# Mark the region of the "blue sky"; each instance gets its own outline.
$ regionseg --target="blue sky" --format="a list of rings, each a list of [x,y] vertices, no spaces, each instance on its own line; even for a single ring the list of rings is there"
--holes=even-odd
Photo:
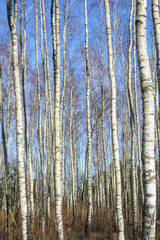
[[[72,65],[73,79],[75,83],[74,93],[79,95],[76,103],[78,107],[79,115],[83,118],[76,121],[79,126],[79,131],[81,134],[81,143],[86,143],[86,122],[85,79],[85,59],[84,55],[85,51],[85,37],[84,14],[84,1],[81,0],[69,1],[69,6],[71,2],[73,2],[69,11],[70,15],[68,22],[67,29],[68,36],[67,41],[66,68],[66,79],[68,79],[69,65],[69,58],[72,57]],[[106,102],[109,86],[108,68],[107,57],[107,45],[106,30],[104,12],[104,5],[102,9],[102,17],[99,1],[95,0],[88,0],[88,18],[89,40],[89,49],[90,65],[92,70],[91,77],[91,95],[94,95],[96,90],[98,95],[100,95],[100,87],[95,88],[95,82],[100,83],[100,72],[97,67],[99,64],[101,51],[100,44],[101,30],[104,30],[104,43],[105,48],[103,62],[104,60],[104,67],[103,78],[106,94]],[[124,51],[124,55],[127,56],[128,46],[128,25],[130,6],[129,1],[125,0],[124,1],[116,0],[116,17],[118,28],[115,33],[116,52],[115,63],[117,87],[119,93],[118,97],[120,104],[118,107],[119,115],[119,122],[123,121],[125,109],[124,71],[122,67],[122,61],[119,43],[118,31],[122,34],[122,43]],[[28,114],[29,116],[30,97],[35,88],[36,79],[35,76],[35,42],[34,38],[35,30],[34,26],[35,22],[34,17],[34,11],[33,0],[26,0],[27,24],[27,48],[26,52],[27,64],[27,104]],[[7,43],[9,49],[9,44],[8,40],[10,35],[8,26],[7,17],[6,1],[0,0],[0,59],[2,59],[5,51],[5,44]],[[52,103],[54,98],[53,89],[54,91],[53,77],[52,46],[51,28],[50,19],[50,9],[51,3],[49,0],[45,0],[46,21],[47,37],[50,67],[50,79],[52,91]],[[152,54],[151,46],[153,29],[151,10],[151,2],[148,1],[147,33],[147,45],[150,58]],[[62,56],[63,54],[63,37],[64,15],[64,1],[60,0],[60,20],[61,54],[61,84],[62,86],[63,66]],[[43,91],[44,87],[42,69],[42,64],[40,46],[39,47],[39,66],[41,75],[42,105],[43,107]],[[20,5],[18,0],[18,19],[17,23],[18,35],[19,33],[19,29]],[[69,108],[66,101],[66,118],[69,113]],[[111,8],[111,17],[112,29],[113,27],[113,21],[112,6]],[[121,124],[119,127],[119,138],[121,138]],[[40,21],[39,23],[39,45],[40,43]],[[5,77],[2,82],[5,86]],[[140,87],[137,92],[140,96]],[[139,79],[137,79],[138,85],[139,87]],[[83,152],[83,159],[85,154]],[[121,146],[121,140],[120,142],[120,148]]]

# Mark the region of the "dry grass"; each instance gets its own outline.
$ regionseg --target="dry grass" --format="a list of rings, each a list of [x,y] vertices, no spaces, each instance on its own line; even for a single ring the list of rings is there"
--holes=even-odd
[[[90,240],[117,240],[117,235],[116,226],[112,209],[109,209],[108,214],[103,210],[94,210],[92,217],[92,224]],[[81,206],[77,206],[76,211],[76,216],[75,223],[72,215],[72,211],[64,207],[63,210],[64,235],[64,240],[85,240],[85,227],[87,211],[86,207],[83,208],[83,212]],[[13,214],[14,218],[9,214],[9,240],[22,240],[21,229],[21,224],[20,211],[18,210]],[[31,240],[39,240],[43,239],[42,237],[41,220],[41,214],[38,207],[36,213],[35,221],[34,225],[30,223],[29,228],[30,236]],[[54,212],[54,208],[52,206],[51,210],[51,214],[50,219],[46,219],[46,228],[44,236],[44,240],[56,240],[57,235],[56,234],[55,216]],[[4,212],[0,210],[0,240],[7,240],[6,224],[6,220]],[[132,215],[129,221],[125,221],[125,233],[126,239],[130,239],[133,240],[133,230]],[[160,239],[160,225],[158,220],[157,222],[157,235],[156,239]],[[140,239],[140,229],[138,229],[135,239]]]

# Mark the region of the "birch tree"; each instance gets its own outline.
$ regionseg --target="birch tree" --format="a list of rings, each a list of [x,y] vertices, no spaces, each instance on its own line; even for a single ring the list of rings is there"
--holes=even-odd
[[[3,144],[4,160],[4,193],[4,208],[6,215],[6,224],[7,236],[7,240],[9,239],[9,198],[8,183],[9,171],[8,154],[7,146],[6,141],[6,137],[4,125],[3,106],[2,97],[2,66],[0,63],[0,115],[1,119],[2,137]]]
[[[155,38],[156,47],[157,61],[157,73],[159,88],[159,94],[160,92],[160,24],[159,7],[159,1],[157,0],[152,0],[152,15],[154,28]]]
[[[155,89],[158,81],[158,91],[160,95],[160,23],[159,6],[159,1],[157,0],[152,0],[152,14],[154,30],[155,38],[156,56],[157,61],[156,78],[155,87]],[[158,141],[159,155],[159,160],[160,158],[160,130],[159,126],[160,122],[160,112],[158,106],[158,101],[156,104],[156,116],[157,134]],[[160,192],[160,184],[159,186],[159,191],[158,198],[159,200]],[[155,92],[156,96],[158,94],[157,91]],[[160,105],[160,98],[159,100],[159,107]],[[160,176],[160,171],[159,174],[158,179]],[[157,90],[156,88],[155,90]]]
[[[134,231],[135,233],[137,226],[137,204],[136,183],[136,175],[135,168],[136,164],[135,149],[135,126],[134,113],[133,102],[131,84],[131,59],[132,41],[132,23],[133,5],[133,0],[131,0],[131,5],[129,21],[129,38],[128,57],[128,92],[129,100],[130,112],[130,116],[131,134],[132,132],[131,141],[131,166],[132,184],[132,194],[133,212],[133,221],[134,227],[133,225]]]
[[[29,239],[28,217],[27,206],[26,191],[25,178],[25,174],[24,153],[24,149],[23,132],[22,111],[21,93],[19,76],[18,57],[18,46],[17,31],[16,27],[17,15],[17,1],[14,2],[15,11],[14,12],[14,17],[13,19],[12,0],[7,0],[7,9],[8,21],[11,34],[12,42],[12,54],[13,76],[15,93],[16,111],[16,125],[17,129],[16,140],[17,155],[18,169],[19,184],[20,198],[21,218],[22,224],[22,232],[23,240]]]
[[[85,18],[85,48],[86,66],[86,99],[87,117],[87,148],[88,152],[87,170],[87,195],[88,199],[87,204],[87,218],[86,227],[85,231],[88,237],[90,235],[91,227],[91,223],[92,205],[92,194],[91,175],[91,139],[90,120],[90,86],[89,82],[90,78],[89,67],[89,63],[88,44],[88,26],[87,7],[87,0],[85,0],[84,4]]]
[[[75,220],[75,171],[74,167],[75,163],[74,164],[73,148],[73,138],[72,134],[73,130],[72,128],[73,124],[73,110],[72,103],[73,105],[72,100],[73,102],[72,95],[73,97],[72,92],[72,83],[73,85],[72,81],[71,70],[70,71],[70,115],[69,128],[70,144],[70,152],[71,164],[72,180],[72,196],[73,214],[74,222]],[[70,67],[71,69],[71,66]]]
[[[64,21],[63,38],[63,87],[61,99],[60,112],[60,118],[61,120],[62,108],[62,103],[63,105],[63,111],[62,128],[62,186],[63,184],[64,172],[64,168],[65,162],[64,164],[65,158],[64,160],[65,144],[65,96],[66,80],[66,39],[67,27],[68,11],[68,0],[65,0],[65,12]]]
[[[101,90],[101,94],[102,110],[102,134],[103,150],[103,154],[105,170],[105,192],[106,200],[106,204],[107,210],[109,207],[109,180],[108,175],[109,169],[107,169],[108,166],[106,156],[105,137],[105,118],[104,120],[105,112],[104,98],[104,94],[103,77],[103,56],[104,52],[103,39],[103,29],[101,32],[101,67],[100,78]]]
[[[105,13],[107,30],[107,34],[108,52],[108,60],[109,74],[111,82],[111,113],[112,133],[113,155],[115,165],[116,179],[116,206],[117,214],[118,234],[118,238],[119,240],[123,240],[124,238],[124,222],[122,210],[122,201],[121,196],[122,198],[121,189],[121,174],[120,170],[119,153],[118,139],[117,130],[117,119],[116,100],[116,83],[115,79],[114,66],[112,48],[111,26],[110,21],[110,16],[109,1],[105,0]]]
[[[140,75],[141,87],[142,91],[143,107],[143,127],[142,150],[142,155],[144,178],[144,198],[143,221],[143,233],[142,235],[144,240],[149,240],[155,239],[156,202],[156,182],[155,161],[154,144],[155,138],[154,129],[155,131],[154,124],[154,87],[153,82],[151,76],[151,72],[149,63],[149,59],[147,51],[146,30],[146,22],[147,0],[137,0],[136,24],[136,29],[137,37],[136,35],[137,47],[137,53]]]
[[[60,118],[59,114],[60,108],[60,61],[60,43],[59,22],[59,0],[55,0],[55,22],[56,42],[56,55],[55,72],[54,89],[55,95],[54,112],[55,132],[55,158],[54,165],[55,171],[54,169],[55,187],[55,196],[56,220],[58,236],[58,240],[63,240],[63,232],[62,211],[62,203],[61,180],[61,176],[60,155]]]
[[[136,17],[136,2],[135,0],[134,7],[134,21],[133,19],[134,25],[134,39],[133,52],[134,70],[134,91],[135,109],[136,122],[137,136],[138,153],[139,163],[139,172],[140,170],[139,177],[140,185],[141,195],[142,205],[144,202],[144,196],[143,185],[142,168],[141,150],[140,136],[140,132],[139,115],[138,105],[137,94],[137,82],[136,65],[136,27],[135,23]]]

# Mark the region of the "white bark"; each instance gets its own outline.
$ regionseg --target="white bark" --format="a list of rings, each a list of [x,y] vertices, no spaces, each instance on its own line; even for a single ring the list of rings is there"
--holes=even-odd
[[[65,97],[66,75],[65,77],[66,73],[66,38],[67,26],[68,10],[68,0],[66,0],[65,5],[65,14],[64,21],[63,38],[63,90],[61,98],[61,104],[62,105],[63,102],[63,112],[62,129],[62,184],[63,186],[64,172],[64,168],[65,162],[64,164],[65,159],[64,155],[65,149]],[[60,107],[60,119],[61,117],[61,116],[62,106],[61,106]]]
[[[105,139],[105,121],[104,117],[105,113],[104,98],[103,81],[103,55],[104,51],[103,42],[103,35],[102,35],[101,40],[101,72],[100,76],[101,90],[101,94],[102,110],[102,133],[103,149],[103,154],[105,170],[105,189],[106,205],[107,210],[109,207],[109,180],[108,175],[109,169],[106,168],[108,167],[107,164],[106,154]],[[102,34],[103,34],[104,33],[100,33]]]
[[[152,0],[152,14],[154,29],[155,38],[156,48],[156,56],[157,62],[156,81],[155,86],[159,85],[158,86],[159,93],[160,95],[160,22],[159,5],[159,1],[157,0]],[[158,141],[159,155],[159,160],[160,158],[160,127],[159,129],[160,123],[160,112],[158,106],[158,100],[157,102],[156,98],[158,98],[157,93],[158,95],[157,91],[155,92],[156,96],[155,98],[156,110],[156,116],[157,134]],[[158,200],[160,196],[160,185],[159,183],[158,190]],[[159,107],[160,105],[160,98],[159,100]],[[160,175],[159,176],[158,174],[158,179],[160,176]],[[159,175],[160,173],[160,171],[159,170]]]
[[[146,32],[146,20],[147,0],[137,0],[136,26],[137,36],[137,52],[139,67],[141,84],[143,104],[143,128],[142,151],[142,158],[144,169],[144,200],[143,223],[143,240],[150,240],[155,239],[156,207],[156,181],[155,162],[154,143],[155,139],[154,126],[154,86],[152,81],[148,55],[147,51]]]
[[[91,139],[90,120],[90,86],[89,82],[90,78],[89,71],[89,63],[88,44],[88,28],[87,9],[87,0],[85,0],[85,6],[84,4],[85,12],[85,47],[86,65],[86,99],[87,117],[87,146],[88,152],[87,171],[87,190],[88,198],[87,213],[86,232],[87,235],[89,235],[91,230],[91,223],[92,205],[92,194],[91,175]]]
[[[155,38],[156,47],[157,63],[157,73],[159,88],[159,93],[160,91],[160,24],[159,7],[158,0],[152,0],[152,15],[154,28]]]
[[[111,97],[112,97],[111,102],[111,112],[112,132],[112,137],[113,151],[113,155],[115,166],[116,187],[116,206],[117,214],[118,234],[118,238],[119,240],[123,240],[124,238],[124,222],[122,210],[122,202],[121,195],[122,197],[121,190],[121,174],[120,170],[119,153],[118,139],[117,130],[117,118],[116,99],[116,83],[115,79],[114,66],[112,48],[111,28],[110,19],[110,13],[109,4],[108,0],[105,0],[105,8],[106,20],[107,32],[108,52],[108,58],[109,74],[111,82],[111,92],[112,90]]]
[[[20,88],[19,72],[18,61],[18,43],[16,25],[16,19],[13,20],[12,9],[12,4],[10,0],[7,0],[7,9],[8,19],[12,40],[12,58],[13,72],[14,86],[15,92],[16,112],[16,117],[17,135],[16,133],[17,139],[16,138],[17,147],[16,145],[17,151],[17,155],[19,180],[20,200],[21,214],[22,228],[22,232],[23,240],[29,239],[28,219],[27,206],[26,191],[25,178],[25,174],[24,153],[24,147],[23,132],[22,111],[21,93]]]
[[[56,27],[56,61],[55,68],[56,66],[55,73],[55,82],[54,86],[55,94],[54,115],[55,129],[55,160],[54,165],[55,171],[54,169],[55,179],[55,199],[56,205],[55,203],[56,213],[56,221],[58,233],[58,240],[63,240],[63,231],[62,212],[62,200],[61,183],[61,173],[60,154],[60,118],[59,114],[60,108],[59,103],[60,105],[60,42],[59,23],[59,0],[55,0],[55,7]]]
[[[135,150],[135,129],[134,112],[133,101],[131,83],[131,59],[132,41],[132,23],[133,5],[133,0],[131,0],[131,7],[129,21],[129,38],[128,57],[128,94],[129,98],[130,114],[130,123],[132,136],[131,137],[131,168],[132,186],[132,196],[133,214],[133,223],[134,233],[136,232],[137,228],[137,223],[138,219],[137,218],[138,214],[137,207],[137,203],[136,184],[136,172],[135,167],[136,163]]]
[[[72,130],[73,123],[73,119],[72,102],[72,81],[71,70],[70,73],[70,92],[71,90],[70,95],[70,119],[69,128],[70,144],[70,152],[71,164],[72,180],[72,199],[73,217],[75,222],[75,169],[74,167],[75,163],[74,165],[73,149],[73,144],[72,139],[73,139],[72,135],[73,129]]]
[[[141,193],[142,205],[144,202],[144,193],[143,186],[142,167],[141,150],[140,135],[139,118],[138,104],[137,99],[137,83],[136,66],[136,28],[135,24],[136,14],[135,7],[136,9],[136,4],[133,5],[135,5],[134,8],[134,39],[133,53],[134,63],[134,87],[135,93],[134,91],[135,101],[135,108],[136,114],[135,112],[136,117],[136,121],[137,135],[138,152],[139,164],[139,175],[140,187]]]
[[[33,222],[34,225],[34,199],[33,192],[34,194],[33,185],[34,185],[33,180],[33,169],[31,157],[31,146],[29,146],[28,153],[27,166],[28,164],[27,169],[28,167],[28,172],[27,174],[29,182],[29,191],[30,197],[29,195],[30,207],[30,211],[31,219]]]
[[[42,141],[41,132],[41,104],[40,87],[40,83],[38,60],[38,21],[37,6],[37,2],[38,1],[34,0],[34,4],[35,18],[35,56],[37,76],[37,89],[38,105],[38,135],[37,142],[38,140],[37,146],[39,150],[40,156],[40,161],[42,164],[42,150],[41,145]],[[38,188],[38,183],[36,183],[37,185]],[[38,152],[37,153],[38,155]],[[37,160],[38,162],[38,159]],[[38,176],[37,177],[38,179]]]

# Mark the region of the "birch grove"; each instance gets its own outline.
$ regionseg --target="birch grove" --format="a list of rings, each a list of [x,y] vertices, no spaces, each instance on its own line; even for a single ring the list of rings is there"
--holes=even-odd
[[[159,239],[160,212],[160,114],[159,110],[160,102],[160,16],[158,0],[100,0],[84,1],[74,0],[7,0],[0,2],[0,238],[9,240],[14,239],[55,239],[59,240],[84,239],[142,239],[146,240]]]

